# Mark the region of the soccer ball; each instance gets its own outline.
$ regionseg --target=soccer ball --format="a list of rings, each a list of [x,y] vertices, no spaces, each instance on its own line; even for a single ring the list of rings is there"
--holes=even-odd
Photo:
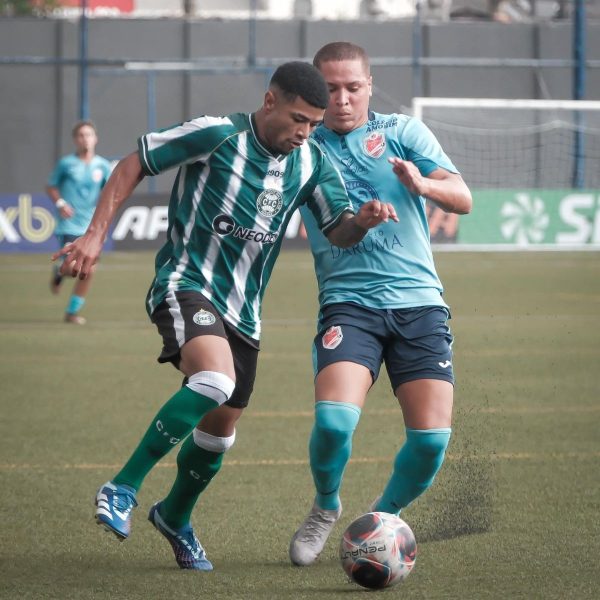
[[[412,530],[402,519],[395,515],[381,512],[370,512],[358,518],[349,525],[342,537],[340,548],[340,557],[343,569],[350,579],[362,587],[373,589],[378,589],[395,585],[404,580],[414,567],[417,553],[416,541]]]

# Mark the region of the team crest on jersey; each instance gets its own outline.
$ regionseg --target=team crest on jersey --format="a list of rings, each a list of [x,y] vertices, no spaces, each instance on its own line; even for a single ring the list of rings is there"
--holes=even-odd
[[[94,182],[98,183],[102,181],[103,176],[103,172],[101,169],[97,168],[93,170],[92,174],[92,178]]]
[[[366,136],[363,140],[363,148],[366,154],[373,158],[378,158],[382,155],[385,150],[386,146],[386,142],[384,134],[375,131]]]
[[[262,192],[258,197],[256,202],[257,208],[260,214],[266,217],[272,217],[276,215],[280,212],[283,202],[283,196],[278,190],[268,189]]]
[[[339,346],[343,339],[343,334],[341,326],[332,326],[326,330],[322,337],[322,344],[325,349],[329,350],[333,350]]]
[[[369,183],[363,180],[349,180],[345,182],[346,190],[352,202],[353,208],[357,210],[366,202],[373,200],[379,200],[379,196],[376,189]]]
[[[201,326],[208,326],[213,325],[216,321],[215,316],[211,313],[201,308],[197,313],[194,314],[193,319],[194,323]]]

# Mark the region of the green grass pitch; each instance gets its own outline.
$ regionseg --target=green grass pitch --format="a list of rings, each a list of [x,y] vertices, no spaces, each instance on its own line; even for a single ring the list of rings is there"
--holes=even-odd
[[[384,375],[373,389],[355,437],[353,459],[347,468],[342,493],[345,512],[318,564],[305,570],[291,567],[287,555],[288,540],[311,504],[313,492],[307,460],[307,442],[312,420],[312,384],[310,350],[316,311],[316,294],[311,258],[306,252],[283,252],[264,305],[264,334],[257,383],[251,405],[239,423],[237,441],[194,513],[194,525],[216,569],[213,573],[182,572],[176,567],[170,548],[145,519],[151,503],[165,495],[175,474],[173,452],[150,475],[139,495],[131,539],[121,544],[93,524],[92,498],[98,486],[111,477],[131,451],[157,409],[181,383],[177,371],[155,362],[161,341],[145,315],[143,300],[151,277],[153,257],[150,253],[110,254],[103,259],[85,311],[90,323],[82,328],[61,323],[68,288],[57,298],[48,292],[50,263],[46,255],[0,255],[0,376],[2,416],[0,434],[0,598],[79,599],[350,599],[372,594],[346,581],[336,556],[342,528],[367,508],[388,477],[392,458],[403,439],[402,418]],[[385,597],[438,599],[598,599],[600,580],[600,254],[596,253],[544,253],[438,253],[436,260],[452,309],[457,381],[453,433],[448,458],[433,487],[402,514],[416,533],[420,551],[413,574],[401,585],[378,593]]]

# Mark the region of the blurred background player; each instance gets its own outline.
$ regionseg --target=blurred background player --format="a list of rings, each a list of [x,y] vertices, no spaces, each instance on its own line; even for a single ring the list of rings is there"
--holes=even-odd
[[[402,409],[407,439],[395,458],[392,474],[380,498],[375,501],[371,509],[397,514],[430,486],[442,463],[450,437],[453,399],[452,336],[446,323],[449,313],[432,259],[425,199],[430,199],[447,212],[469,213],[472,201],[470,191],[430,131],[419,120],[400,114],[379,114],[369,110],[372,82],[368,57],[362,47],[340,41],[320,48],[313,61],[327,82],[331,97],[322,123],[312,136],[341,173],[355,211],[370,197],[393,204],[399,222],[389,221],[371,232],[356,246],[348,251],[336,248],[319,232],[312,216],[302,208],[318,279],[320,309],[318,333],[312,346],[316,369],[315,390],[315,420],[309,443],[310,465],[317,493],[312,509],[291,540],[290,561],[299,566],[310,565],[316,560],[342,511],[339,494],[343,473],[351,454],[352,440],[368,391],[377,378],[382,361],[386,366],[392,387]]]
[[[95,154],[95,149],[98,141],[96,127],[91,121],[85,120],[74,124],[72,135],[75,147],[75,153],[62,157],[58,162],[47,183],[46,192],[56,206],[56,223],[55,232],[60,248],[74,240],[85,232],[90,222],[97,203],[100,191],[108,179],[111,170],[110,163],[102,157]],[[76,281],[65,312],[65,322],[82,325],[87,321],[79,313],[84,304],[91,282],[91,274],[87,279]],[[63,278],[60,272],[60,264],[54,264],[50,285],[51,291],[55,294],[59,293]]]
[[[291,216],[300,205],[308,204],[319,228],[335,246],[348,247],[361,240],[367,230],[396,215],[391,207],[377,201],[368,202],[354,215],[341,178],[315,143],[305,141],[322,118],[328,99],[327,86],[317,69],[304,62],[289,62],[275,70],[261,108],[253,114],[240,113],[222,117],[205,116],[139,138],[137,151],[119,162],[104,190],[86,234],[54,256],[66,256],[62,270],[87,278],[101,251],[103,241],[116,210],[146,175],[153,175],[179,166],[170,202],[167,241],[156,257],[156,275],[147,297],[147,310],[163,339],[163,349],[158,362],[171,362],[185,375],[184,385],[161,407],[132,456],[112,480],[101,486],[96,497],[96,520],[122,540],[129,536],[131,511],[137,504],[136,496],[146,475],[176,444],[184,441],[177,458],[178,474],[167,497],[150,508],[149,521],[171,544],[177,562],[182,569],[209,570],[213,568],[192,528],[190,515],[200,495],[220,469],[224,453],[235,443],[235,425],[249,401],[255,378],[261,326],[260,317],[262,298]]]

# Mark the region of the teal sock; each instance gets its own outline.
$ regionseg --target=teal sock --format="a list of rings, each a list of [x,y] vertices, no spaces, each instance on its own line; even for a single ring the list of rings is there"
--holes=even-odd
[[[80,296],[75,295],[71,295],[66,311],[69,314],[73,315],[78,313],[81,309],[85,303],[85,298]]]
[[[430,487],[443,462],[451,434],[451,428],[420,430],[406,428],[406,442],[396,456],[392,475],[381,497],[376,506],[376,510],[397,514]]]
[[[199,497],[221,468],[224,453],[213,452],[200,447],[195,443],[193,435],[189,435],[183,444],[177,458],[178,471],[176,479],[169,493],[162,502],[160,508],[160,515],[169,526],[175,529],[179,529],[190,522],[193,509]]]
[[[140,488],[143,480],[156,463],[193,430],[204,414],[217,407],[217,402],[187,387],[183,387],[167,401],[156,415],[137,448],[120,472],[113,479],[114,483],[129,485],[136,490]]]
[[[359,421],[361,410],[358,406],[350,403],[325,401],[320,401],[315,404],[315,421],[309,443],[309,452],[311,469],[317,493],[315,501],[320,508],[327,510],[337,510],[340,505],[339,493],[345,468],[351,454],[353,433]]]

